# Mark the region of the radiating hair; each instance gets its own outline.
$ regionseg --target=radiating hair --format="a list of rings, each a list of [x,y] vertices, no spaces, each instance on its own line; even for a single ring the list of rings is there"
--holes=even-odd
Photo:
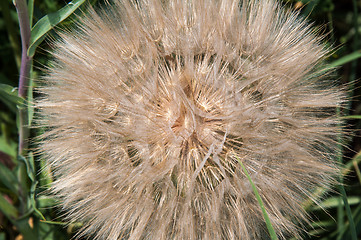
[[[67,213],[67,220],[84,222],[82,233],[100,239],[245,239],[267,239],[267,229],[258,203],[237,158],[243,162],[259,192],[276,233],[282,239],[291,236],[300,237],[298,224],[307,220],[307,215],[301,206],[306,199],[318,200],[313,193],[317,187],[329,188],[339,171],[333,157],[337,151],[337,138],[342,132],[336,111],[344,101],[343,94],[329,75],[324,63],[325,57],[328,53],[316,31],[309,27],[306,21],[293,12],[282,9],[276,1],[269,0],[113,0],[96,10],[90,9],[86,16],[79,18],[74,28],[60,32],[52,50],[53,60],[48,68],[37,104],[40,114],[37,123],[48,128],[39,147],[53,170],[55,180],[53,190]]]

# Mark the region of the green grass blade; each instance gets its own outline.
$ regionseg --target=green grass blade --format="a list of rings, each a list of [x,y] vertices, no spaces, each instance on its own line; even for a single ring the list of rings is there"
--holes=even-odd
[[[338,236],[336,240],[341,240],[343,232],[345,228],[345,223],[344,218],[345,214],[344,207],[344,202],[342,201],[342,197],[338,197],[337,215],[337,228]]]
[[[50,30],[69,16],[86,1],[84,0],[73,0],[73,1],[69,3],[65,6],[56,12],[54,13],[49,14],[40,19],[34,26],[31,31],[31,36],[30,43],[28,51],[28,56],[32,57],[35,53],[37,46],[41,43],[45,36]]]
[[[326,209],[337,208],[338,207],[340,198],[338,196],[336,197],[331,197],[326,199],[318,204],[313,206],[312,209],[313,210],[319,210]],[[359,196],[351,196],[353,197],[349,197],[348,200],[349,205],[357,205],[361,204],[361,197]],[[341,202],[341,206],[344,206],[343,202]]]
[[[331,68],[337,67],[345,64],[355,60],[359,58],[361,58],[361,50],[359,50],[352,53],[338,59],[329,64],[328,67]]]
[[[272,240],[277,240],[278,238],[272,225],[262,200],[255,185],[252,180],[248,172],[242,162],[238,157],[239,156],[235,156],[238,161],[240,164],[250,183],[252,187],[254,194],[255,194],[260,207],[261,207],[262,212],[267,226],[268,231]]]
[[[34,161],[32,157],[32,153],[30,151],[30,157],[28,157],[28,159],[23,156],[18,156],[18,159],[24,163],[26,167],[26,173],[29,179],[34,182],[35,180],[35,170]]]
[[[23,99],[20,97],[19,97],[17,92],[15,88],[9,85],[5,84],[0,84],[0,101],[7,105],[9,109],[15,113],[17,113],[17,105],[21,105],[23,103]]]
[[[351,115],[347,116],[341,117],[343,119],[361,119],[361,115]]]
[[[347,217],[348,217],[350,228],[351,239],[353,240],[357,240],[357,237],[356,230],[352,214],[351,209],[349,205],[348,200],[347,198],[345,189],[343,185],[340,185],[341,195],[345,206],[346,212]]]
[[[36,200],[35,201],[36,188],[38,184],[38,182],[35,177],[35,166],[33,152],[29,152],[27,157],[28,161],[26,163],[28,175],[31,181],[30,194],[30,202],[32,210],[36,212],[41,219],[46,220],[44,216],[41,212],[37,207]]]
[[[29,20],[30,28],[32,27],[33,21],[34,4],[34,0],[28,0],[28,10]]]
[[[355,222],[356,230],[356,235],[359,235],[361,231],[361,205],[359,205],[354,211],[353,217]],[[351,230],[350,232],[349,226],[350,227],[348,223],[347,225],[343,232],[341,240],[349,240],[353,239],[352,234],[353,234]]]

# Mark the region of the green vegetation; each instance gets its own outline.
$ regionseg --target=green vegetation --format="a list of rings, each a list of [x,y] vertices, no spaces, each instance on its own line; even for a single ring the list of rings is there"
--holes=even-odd
[[[15,0],[16,8],[11,0],[0,0],[0,240],[26,239],[24,240],[55,240],[70,239],[82,224],[67,224],[62,222],[61,212],[56,201],[50,197],[47,191],[53,179],[44,161],[36,151],[36,142],[29,140],[39,135],[42,130],[33,126],[34,111],[32,102],[37,93],[33,91],[36,84],[33,80],[42,74],[41,68],[47,65],[49,58],[47,51],[50,47],[46,37],[56,37],[53,28],[71,24],[73,20],[70,16],[75,11],[81,11],[86,0],[75,0],[66,5],[61,1],[48,0],[34,1]],[[350,136],[341,140],[339,161],[345,166],[344,177],[334,192],[325,194],[322,188],[317,193],[324,198],[318,206],[310,202],[305,203],[306,209],[313,221],[312,226],[305,225],[309,234],[305,234],[304,239],[347,240],[356,240],[361,234],[361,174],[359,169],[361,158],[361,104],[360,73],[361,43],[360,39],[361,27],[361,1],[357,0],[283,0],[286,5],[306,16],[326,33],[326,40],[335,50],[328,60],[329,66],[337,68],[335,80],[348,88],[349,105],[340,110],[340,117],[344,118],[350,131]],[[28,46],[25,50],[26,57],[22,56],[22,45]],[[272,237],[272,226],[268,226]],[[17,10],[23,13],[18,17]],[[263,202],[259,198],[261,207]],[[22,28],[20,32],[19,21]]]

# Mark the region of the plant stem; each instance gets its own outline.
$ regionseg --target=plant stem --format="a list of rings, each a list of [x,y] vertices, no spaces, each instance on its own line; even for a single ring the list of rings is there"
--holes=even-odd
[[[28,143],[27,139],[29,135],[28,110],[28,105],[26,102],[28,94],[28,81],[30,77],[32,66],[32,57],[29,57],[27,53],[29,47],[31,34],[31,33],[27,2],[26,0],[13,0],[17,11],[19,22],[22,49],[21,58],[21,63],[19,77],[19,82],[18,95],[25,100],[25,103],[19,106],[18,116],[19,124],[19,136],[18,159],[24,158],[25,162],[27,161],[25,157]],[[20,216],[22,216],[29,211],[28,205],[28,199],[29,179],[27,175],[27,169],[25,163],[21,161],[18,161],[18,170],[17,172],[20,185],[19,191],[18,193],[20,201],[19,212]],[[24,240],[38,239],[36,230],[31,227],[28,222],[29,218],[27,217],[21,217],[16,221],[15,225],[22,234]]]
[[[21,63],[19,80],[19,84],[18,95],[26,100],[28,79],[30,78],[30,73],[32,61],[32,58],[27,55],[27,52],[29,47],[31,32],[28,12],[26,0],[15,0],[14,3],[18,14],[20,30],[22,48]],[[29,130],[27,124],[27,110],[26,106],[21,106],[19,109],[19,147],[18,152],[21,156],[24,150],[27,146],[26,139],[28,136]]]

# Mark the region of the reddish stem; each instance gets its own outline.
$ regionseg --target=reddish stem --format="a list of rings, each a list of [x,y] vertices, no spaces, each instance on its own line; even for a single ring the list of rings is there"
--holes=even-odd
[[[19,90],[18,92],[19,96],[25,98],[26,96],[27,83],[30,76],[30,69],[31,57],[27,56],[27,52],[29,47],[31,33],[29,20],[28,11],[26,0],[15,0],[14,3],[18,14],[20,30],[22,47],[22,51],[21,64],[19,80]]]
[[[32,58],[27,55],[27,52],[29,47],[31,34],[27,3],[26,0],[15,0],[14,2],[18,15],[20,29],[22,48],[21,66],[20,69],[19,84],[18,95],[26,100],[27,93],[28,78],[30,78],[30,74]],[[18,151],[19,155],[22,155],[25,148],[27,148],[27,142],[26,140],[29,134],[27,119],[27,107],[20,106],[19,111],[19,121],[20,125],[19,130],[19,146]]]

